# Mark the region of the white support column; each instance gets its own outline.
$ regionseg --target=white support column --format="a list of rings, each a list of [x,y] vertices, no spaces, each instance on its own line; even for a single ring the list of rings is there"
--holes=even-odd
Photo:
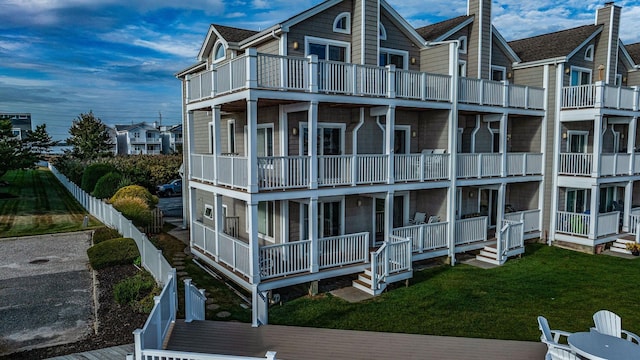
[[[189,111],[187,114],[187,153],[189,156],[187,157],[188,169],[188,174],[184,174],[190,182],[191,182],[193,165],[191,159],[191,154],[194,154],[194,131],[193,133],[195,119],[193,111]]]
[[[503,113],[500,120],[499,129],[499,151],[501,154],[501,177],[506,177],[508,172],[507,171],[507,139],[508,115],[507,113]]]
[[[217,262],[220,253],[219,240],[220,237],[219,234],[224,232],[225,220],[223,217],[223,204],[222,195],[218,194],[215,194],[214,197],[215,215],[214,213],[215,219],[214,217],[215,225],[215,230],[214,234],[215,248],[214,257]]]
[[[247,61],[246,68],[246,88],[249,89],[256,88],[257,86],[258,71],[257,62],[257,48],[248,48],[246,51],[247,56],[246,61]]]
[[[320,80],[318,75],[319,73],[319,68],[318,59],[317,55],[308,55],[309,69],[309,92],[314,93],[318,93],[318,83]]]
[[[318,189],[318,165],[317,138],[318,106],[318,102],[312,101],[309,103],[308,116],[308,144],[309,168],[309,185],[310,189]]]
[[[629,165],[629,174],[633,176],[635,169],[635,161],[636,163],[635,154],[635,145],[637,126],[637,116],[634,116],[630,122],[628,127],[627,138],[627,152],[630,158]]]
[[[623,217],[623,232],[630,232],[630,219],[631,209],[633,198],[633,181],[628,181],[625,187]]]
[[[190,198],[189,205],[190,203],[190,209],[189,213],[190,217],[189,227],[190,233],[190,248],[192,248],[194,243],[194,236],[195,238],[193,222],[196,220],[197,206],[197,190],[194,188],[190,188],[189,194]]]
[[[593,145],[592,158],[593,160],[591,177],[598,177],[600,173],[600,161],[602,150],[602,116],[596,115],[594,118],[594,134]]]
[[[310,257],[310,273],[318,272],[319,268],[318,243],[319,236],[318,231],[318,197],[311,197],[309,204],[308,219],[308,223],[309,239],[311,240]]]
[[[588,238],[595,239],[597,238],[598,224],[597,224],[599,209],[599,188],[597,184],[591,186],[590,214],[589,225],[590,225]]]
[[[498,189],[498,197],[496,226],[496,231],[500,232],[502,225],[502,221],[504,218],[505,199],[506,195],[506,185],[505,183],[501,183]]]
[[[395,107],[396,106],[392,105],[387,108],[386,118],[385,141],[385,153],[388,157],[387,162],[387,184],[394,184],[394,145],[395,123]]]
[[[385,201],[385,212],[384,223],[385,227],[384,232],[384,241],[388,241],[390,236],[392,232],[393,225],[394,195],[393,190],[386,192]]]
[[[248,187],[247,191],[250,193],[258,193],[258,173],[257,150],[257,101],[253,99],[249,99],[247,102],[247,142],[246,146],[247,150],[248,166],[247,172],[248,180]]]
[[[218,186],[218,157],[221,153],[221,138],[222,136],[220,127],[221,123],[221,105],[217,105],[213,107],[212,120],[212,130],[213,128],[212,141],[213,141],[211,149],[214,157],[213,161],[214,173],[214,184]]]
[[[249,202],[248,204],[247,219],[246,217],[249,239],[249,282],[252,284],[258,284],[260,281],[260,269],[259,248],[258,225],[258,202]]]

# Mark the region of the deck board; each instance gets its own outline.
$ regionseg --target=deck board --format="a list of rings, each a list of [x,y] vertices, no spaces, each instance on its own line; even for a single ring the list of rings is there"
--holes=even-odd
[[[125,359],[127,354],[134,352],[134,344],[127,344],[123,345],[100,349],[84,352],[80,353],[72,354],[51,358],[48,360],[121,360]]]
[[[233,322],[205,321],[194,321],[186,324],[183,320],[177,320],[167,346],[168,350],[255,357],[264,357],[267,351],[277,351],[277,359],[319,359],[349,360],[360,359],[422,359],[429,358],[445,360],[452,359],[472,359],[476,358],[499,360],[504,359],[543,359],[546,352],[546,346],[539,342],[535,342],[483,339],[360,331],[342,330],[270,325],[254,328],[249,324]]]

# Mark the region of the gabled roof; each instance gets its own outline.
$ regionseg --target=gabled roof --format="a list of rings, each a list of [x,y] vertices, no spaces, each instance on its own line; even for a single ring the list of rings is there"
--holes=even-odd
[[[221,36],[223,38],[228,42],[239,42],[258,33],[258,31],[250,30],[227,26],[216,24],[211,24],[218,32]]]
[[[472,15],[464,15],[433,24],[429,25],[416,29],[417,33],[424,39],[427,41],[440,41],[444,34],[452,33],[457,31],[473,20],[474,16]]]
[[[632,44],[624,45],[624,49],[625,48],[635,64],[640,64],[640,43],[636,43]]]
[[[156,128],[146,123],[142,122],[141,123],[126,125],[114,125],[115,130],[118,132],[131,131],[137,129],[142,129],[148,131],[158,131]]]
[[[602,25],[586,25],[578,27],[536,36],[509,42],[508,44],[523,62],[529,62],[562,57],[566,57],[572,53],[597,32],[602,31]]]

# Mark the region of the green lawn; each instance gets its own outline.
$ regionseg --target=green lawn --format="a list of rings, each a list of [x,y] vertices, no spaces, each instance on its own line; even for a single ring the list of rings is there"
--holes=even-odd
[[[8,186],[0,186],[0,238],[7,237],[76,231],[82,230],[82,223],[86,212],[62,186],[48,170],[42,169],[22,171],[10,171],[0,179],[9,182]],[[89,223],[90,227],[100,225],[92,216]]]
[[[623,328],[640,334],[640,288],[635,287],[633,277],[640,273],[640,260],[623,259],[604,255],[591,255],[538,244],[527,246],[526,253],[521,259],[511,259],[502,267],[486,270],[461,264],[454,267],[444,266],[415,272],[409,287],[399,287],[363,303],[351,304],[330,295],[301,298],[270,309],[269,322],[273,324],[440,335],[538,341],[540,336],[536,319],[539,314],[548,318],[551,328],[569,331],[586,331],[593,325],[592,314],[601,309],[608,309],[617,313],[622,317]]]

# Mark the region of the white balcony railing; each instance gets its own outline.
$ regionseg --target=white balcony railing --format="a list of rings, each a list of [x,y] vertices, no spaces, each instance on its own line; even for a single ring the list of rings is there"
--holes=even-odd
[[[536,232],[541,230],[540,223],[540,209],[534,209],[532,210],[528,210],[509,213],[504,214],[504,219],[509,221],[516,222],[520,222],[524,223],[523,228],[524,233]]]
[[[597,232],[598,236],[603,236],[615,234],[619,233],[620,215],[620,211],[615,211],[617,212],[613,212],[598,214],[597,219]]]
[[[218,256],[219,261],[227,265],[235,271],[240,273],[246,276],[250,276],[249,267],[250,260],[249,257],[249,244],[220,232],[218,234],[219,241]]]
[[[258,157],[258,185],[260,189],[270,190],[275,189],[303,188],[309,186],[309,156],[283,156],[281,157]]]
[[[523,176],[528,175],[538,175],[542,174],[542,163],[543,155],[539,153],[507,153],[507,175],[512,176],[519,175]]]
[[[420,253],[427,251],[448,248],[448,222],[438,222],[440,223],[435,223],[415,225],[397,228],[392,230],[392,235],[402,238],[410,238],[412,242],[412,251]]]
[[[450,154],[396,154],[394,161],[394,176],[396,181],[406,181],[444,180],[449,178],[449,168]]]
[[[590,227],[589,224],[590,218],[590,214],[568,212],[562,211],[556,211],[556,231],[562,233],[571,234],[569,235],[588,236]]]
[[[573,175],[590,176],[592,171],[592,159],[593,157],[591,153],[562,153],[560,155],[559,174],[564,175]]]
[[[458,154],[457,163],[457,178],[470,178],[475,177],[479,178],[484,177],[495,177],[501,175],[501,169],[502,155],[499,153],[478,153],[468,154]]]
[[[487,241],[487,233],[488,217],[486,216],[456,220],[455,227],[455,245],[460,245],[483,241]]]
[[[634,174],[640,173],[639,159],[636,159],[632,170],[631,166],[632,154],[626,153],[614,153],[610,154],[600,154],[600,169],[596,176],[612,176]],[[559,175],[587,176],[591,176],[597,172],[593,167],[593,153],[560,153]]]
[[[218,183],[224,185],[246,189],[248,186],[248,158],[237,156],[217,156],[217,168],[223,170],[218,172]]]
[[[630,166],[631,155],[627,153],[616,153],[612,154],[602,154],[600,164],[600,176],[607,176],[622,175],[629,174]]]
[[[363,263],[367,261],[367,256],[369,248],[369,233],[366,232],[324,238],[318,239],[319,265],[319,269],[342,266],[359,263]]]
[[[636,88],[606,85],[602,82],[597,82],[594,84],[564,87],[562,91],[562,109],[572,109],[596,107],[602,107],[623,110],[633,110],[638,108],[638,89]]]

